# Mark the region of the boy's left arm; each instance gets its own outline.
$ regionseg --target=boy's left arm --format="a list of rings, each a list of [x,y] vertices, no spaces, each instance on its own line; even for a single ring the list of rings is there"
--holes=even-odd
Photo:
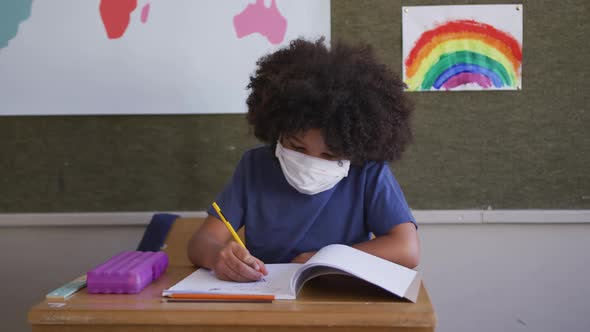
[[[411,222],[406,222],[397,225],[392,228],[385,234],[377,237],[371,240],[353,245],[352,247],[404,266],[412,269],[419,265],[420,251],[419,241],[415,224]]]
[[[390,231],[385,234],[365,242],[352,245],[352,247],[412,269],[418,265],[420,256],[419,242],[416,227],[413,222],[408,222],[399,224],[390,229]],[[306,252],[299,255],[293,259],[292,263],[304,263],[313,256],[316,252]]]

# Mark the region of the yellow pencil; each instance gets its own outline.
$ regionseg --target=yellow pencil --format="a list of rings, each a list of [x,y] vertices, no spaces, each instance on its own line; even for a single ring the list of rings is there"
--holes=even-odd
[[[238,242],[242,247],[246,248],[244,244],[241,240],[238,235],[235,231],[232,226],[226,219],[222,213],[220,208],[215,201],[212,204],[215,210],[220,217],[222,221],[228,229],[236,242]]]

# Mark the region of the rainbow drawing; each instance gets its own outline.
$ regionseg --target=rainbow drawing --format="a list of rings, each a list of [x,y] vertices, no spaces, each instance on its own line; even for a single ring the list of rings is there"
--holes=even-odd
[[[459,19],[444,22],[431,29],[420,34],[404,61],[404,80],[410,91],[450,90],[459,89],[506,89],[515,90],[520,88],[521,80],[522,50],[521,43],[509,33],[500,30],[489,24],[471,19]]]

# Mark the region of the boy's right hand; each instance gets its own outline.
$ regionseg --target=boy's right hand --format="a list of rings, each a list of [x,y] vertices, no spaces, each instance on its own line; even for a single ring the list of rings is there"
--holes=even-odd
[[[244,282],[253,281],[257,281],[263,278],[263,276],[269,274],[264,264],[258,259],[251,255],[247,249],[243,247],[235,241],[229,241],[226,246],[219,251],[213,270],[218,279],[224,280]]]

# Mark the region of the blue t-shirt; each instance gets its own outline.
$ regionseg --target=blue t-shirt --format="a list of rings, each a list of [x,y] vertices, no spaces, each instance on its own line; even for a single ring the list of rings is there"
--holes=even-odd
[[[336,243],[350,245],[368,240],[371,232],[376,236],[383,235],[396,225],[407,222],[415,222],[400,188],[386,162],[369,162],[362,166],[351,166],[348,175],[336,184],[333,188],[314,195],[301,194],[290,185],[283,174],[278,160],[269,146],[261,146],[247,151],[242,157],[230,181],[216,199],[224,215],[235,229],[245,226],[246,245],[251,254],[266,263],[282,263],[289,262],[300,253],[318,250],[327,245]],[[208,213],[219,218],[213,208],[209,208]]]

